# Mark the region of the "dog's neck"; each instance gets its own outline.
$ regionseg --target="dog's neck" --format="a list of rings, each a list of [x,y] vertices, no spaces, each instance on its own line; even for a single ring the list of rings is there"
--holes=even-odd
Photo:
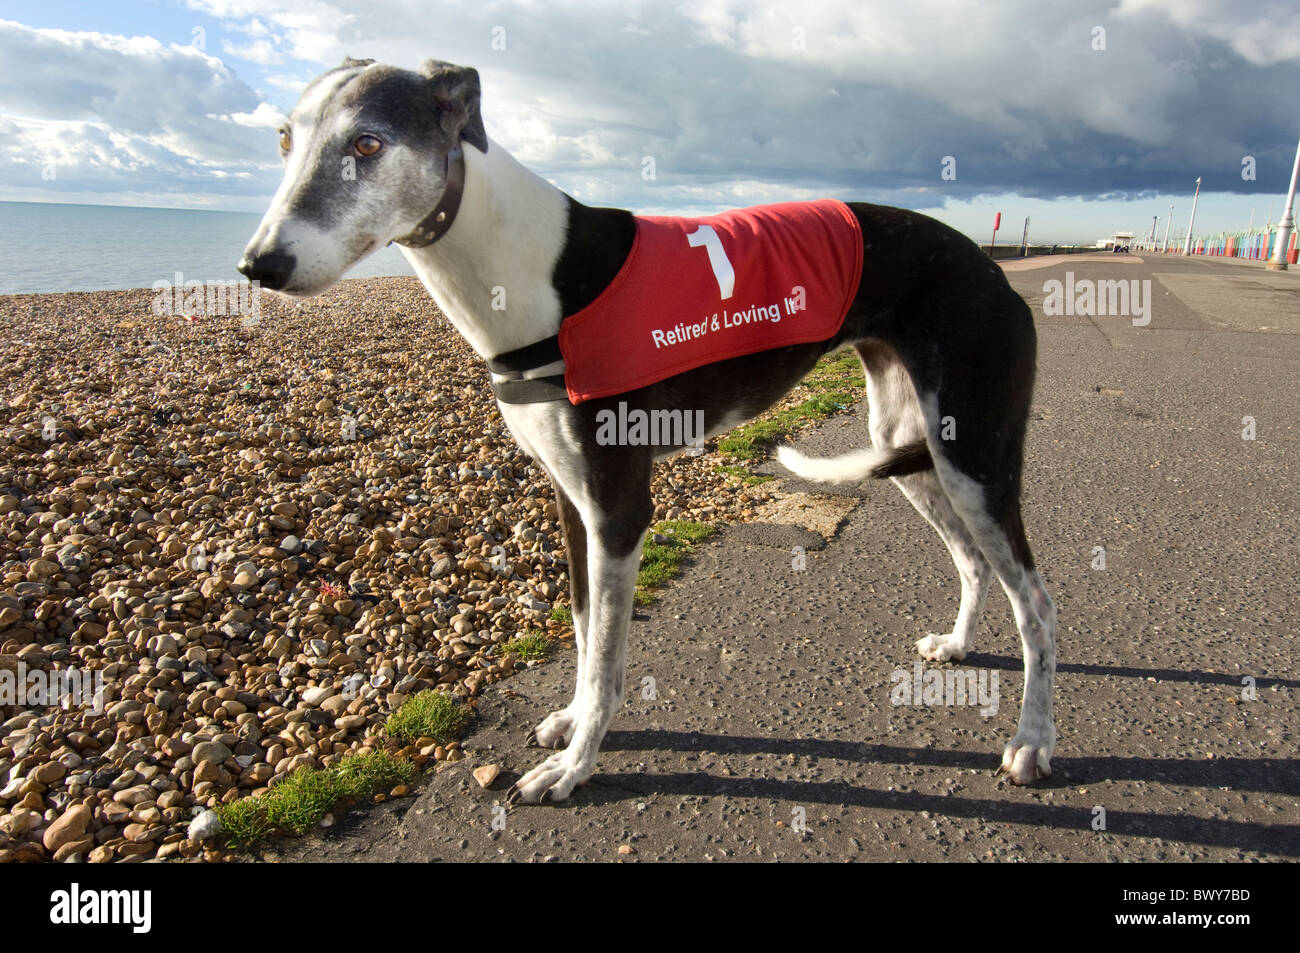
[[[467,144],[464,149],[465,169],[464,193],[453,226],[438,241],[425,247],[400,249],[443,312],[480,356],[487,358],[527,345],[558,332],[562,316],[562,304],[551,279],[565,243],[569,201],[565,193],[525,168],[492,140],[486,154]]]

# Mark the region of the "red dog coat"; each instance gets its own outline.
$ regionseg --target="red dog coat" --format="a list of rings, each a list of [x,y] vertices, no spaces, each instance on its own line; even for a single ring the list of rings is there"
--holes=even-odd
[[[863,260],[863,244],[859,220],[846,205],[834,200],[782,203],[729,211],[700,218],[636,216],[637,233],[631,252],[613,281],[589,306],[563,320],[558,342],[565,361],[565,386],[572,403],[631,391],[703,365],[778,347],[827,340],[837,333],[857,292]]]

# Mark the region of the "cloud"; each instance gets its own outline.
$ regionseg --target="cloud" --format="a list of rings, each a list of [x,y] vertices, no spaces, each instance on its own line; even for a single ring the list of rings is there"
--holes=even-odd
[[[258,0],[187,0],[188,7],[237,24],[251,36],[287,39],[286,55],[299,60],[322,62],[343,58],[338,52],[341,43],[352,31],[352,23],[365,13],[348,11],[349,4],[326,2],[322,0],[291,0],[287,2],[262,3]],[[399,4],[409,23],[428,23],[433,9],[430,5]],[[402,22],[389,20],[385,26],[390,31],[402,30]],[[357,4],[364,12],[368,5]]]
[[[0,160],[12,174],[7,177],[13,197],[66,201],[118,191],[183,196],[195,193],[256,194],[274,181],[275,157],[265,144],[273,110],[224,63],[192,46],[165,45],[152,38],[33,28],[0,20],[0,56],[7,66],[0,80]]]
[[[1281,28],[1290,18],[1279,4],[1246,0],[1230,7],[1191,0],[1085,0],[1064,7],[1027,0],[958,6],[935,0],[889,5],[810,2],[784,8],[741,0],[625,4],[504,2],[470,7],[397,0],[352,4],[284,0],[190,0],[193,6],[240,23],[258,18],[282,46],[332,67],[345,55],[368,56],[410,67],[429,55],[477,66],[484,79],[484,113],[490,134],[548,177],[577,192],[619,197],[630,205],[693,208],[725,203],[725,181],[751,182],[910,204],[1014,191],[1037,197],[1142,195],[1186,186],[1189,167],[1205,175],[1208,189],[1254,191],[1262,187],[1240,178],[1242,157],[1255,155],[1259,179],[1272,191],[1289,170],[1296,132],[1293,111],[1283,97],[1260,96],[1260,90],[1295,88],[1300,77],[1300,38]],[[944,156],[957,159],[957,180],[939,178]],[[644,156],[655,158],[657,178],[641,177]],[[339,24],[328,36],[321,22]]]
[[[238,46],[227,40],[222,43],[223,52],[228,55],[263,65],[272,65],[281,62],[284,58],[284,54],[270,41],[266,39],[257,39],[243,46]]]
[[[1251,0],[1226,4],[1209,0],[1120,0],[1119,16],[1139,17],[1145,14],[1159,15],[1189,34],[1201,34],[1226,43],[1231,50],[1250,64],[1264,67],[1285,63],[1294,64],[1300,57],[1300,34],[1294,27],[1296,11],[1293,3]]]
[[[269,128],[274,129],[283,123],[286,115],[283,111],[267,103],[260,103],[252,113],[236,113],[219,116],[211,114],[207,118],[221,120],[252,128]]]
[[[1298,130],[1291,101],[1266,91],[1293,89],[1300,83],[1300,41],[1285,5],[1264,0],[1079,0],[1065,7],[1028,0],[956,5],[936,0],[891,4],[807,2],[779,6],[743,0],[631,0],[619,5],[573,0],[506,0],[474,5],[433,0],[187,0],[189,7],[221,24],[221,55],[255,74],[268,92],[262,96],[222,61],[190,47],[166,46],[153,39],[0,26],[5,75],[0,81],[0,111],[23,122],[24,133],[76,164],[78,134],[92,142],[76,171],[106,187],[134,176],[161,190],[205,189],[210,197],[270,195],[278,174],[265,129],[308,79],[352,54],[412,67],[429,55],[478,67],[488,132],[528,165],[580,198],[643,209],[705,211],[745,201],[828,194],[928,209],[1010,191],[1038,199],[1134,197],[1185,189],[1201,173],[1207,190],[1270,193],[1285,187]],[[1240,179],[1244,156],[1256,157],[1257,181]],[[127,147],[131,161],[113,165],[103,150]],[[956,180],[940,178],[947,156],[956,160]],[[24,148],[6,143],[6,161]]]

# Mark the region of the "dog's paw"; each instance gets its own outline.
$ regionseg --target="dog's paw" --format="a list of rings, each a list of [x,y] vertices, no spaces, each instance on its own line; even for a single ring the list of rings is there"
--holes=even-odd
[[[1019,785],[1030,785],[1043,778],[1049,777],[1051,773],[1050,761],[1052,753],[1050,746],[1028,743],[1018,736],[1004,748],[1003,758],[998,773],[1006,773],[1013,783]]]
[[[552,711],[534,730],[533,736],[539,746],[556,749],[565,747],[571,739],[576,725],[576,718],[568,708]]]
[[[559,801],[566,800],[575,787],[586,782],[594,772],[594,765],[576,765],[566,750],[551,756],[524,775],[513,786],[510,799],[528,803],[539,803],[545,800]]]
[[[936,662],[961,661],[965,658],[967,651],[967,646],[957,640],[957,636],[951,634],[931,634],[919,640],[916,644],[917,649],[922,658]]]

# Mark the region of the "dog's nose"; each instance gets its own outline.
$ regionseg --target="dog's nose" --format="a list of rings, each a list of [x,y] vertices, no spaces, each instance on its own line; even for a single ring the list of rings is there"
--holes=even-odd
[[[273,251],[250,258],[246,253],[237,266],[238,270],[251,280],[259,281],[261,286],[269,290],[280,290],[287,284],[296,264],[295,256],[283,252]]]

